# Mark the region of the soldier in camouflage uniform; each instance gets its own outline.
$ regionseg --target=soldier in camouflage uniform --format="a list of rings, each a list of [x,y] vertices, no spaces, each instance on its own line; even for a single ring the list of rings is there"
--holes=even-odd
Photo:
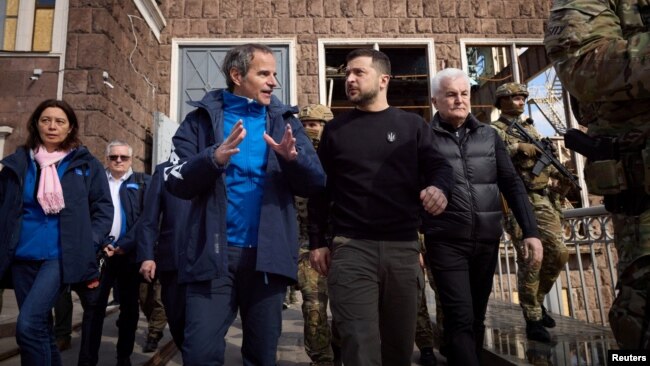
[[[304,338],[305,350],[312,361],[311,365],[326,366],[333,366],[334,356],[332,344],[332,333],[328,324],[327,305],[328,301],[327,278],[321,275],[310,266],[309,255],[308,219],[307,204],[307,198],[295,197],[296,210],[298,215],[300,247],[299,251],[298,274],[298,285],[303,299],[302,310],[304,321]],[[307,135],[313,143],[317,149],[324,124],[334,118],[331,110],[324,105],[312,104],[301,109],[298,116],[304,127]]]
[[[416,322],[416,326],[415,343],[420,351],[420,364],[424,366],[435,366],[437,363],[433,348],[437,341],[438,346],[442,337],[441,307],[439,304],[439,299],[428,264],[426,262],[424,239],[423,235],[419,234],[419,239],[421,246],[423,270],[428,278],[432,289],[436,292],[436,309],[437,327],[434,329],[428,310],[426,294],[426,286],[422,286],[418,300],[419,304]]]
[[[525,85],[516,83],[506,83],[497,88],[495,106],[501,110],[501,118],[491,123],[504,142],[510,157],[527,190],[529,199],[534,211],[543,247],[543,260],[541,264],[533,264],[524,260],[521,243],[523,238],[522,233],[511,212],[507,215],[505,229],[511,237],[517,251],[519,300],[527,324],[526,328],[527,338],[543,342],[550,342],[550,334],[544,327],[551,328],[555,326],[555,322],[548,314],[542,304],[546,294],[550,291],[568,259],[568,252],[562,237],[562,215],[560,201],[564,198],[555,187],[562,187],[566,185],[549,186],[550,177],[565,183],[564,177],[550,164],[536,176],[531,172],[537,161],[538,152],[535,145],[525,142],[511,127],[512,122],[518,122],[535,140],[541,140],[540,135],[529,118],[523,116],[525,101],[529,94]]]
[[[590,193],[604,196],[605,206],[612,214],[619,260],[618,264],[619,280],[617,286],[619,293],[609,313],[610,325],[621,349],[650,349],[649,311],[648,306],[650,283],[650,143],[648,137],[650,127],[650,2],[646,0],[554,0],[545,37],[546,50],[564,86],[579,102],[583,118],[579,122],[588,127],[588,135],[603,146],[599,154],[592,155],[585,168],[585,177]],[[608,170],[618,174],[605,174]]]

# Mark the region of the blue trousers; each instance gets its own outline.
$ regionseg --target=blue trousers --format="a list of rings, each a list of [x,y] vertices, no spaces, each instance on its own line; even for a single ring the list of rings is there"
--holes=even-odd
[[[158,274],[161,286],[161,297],[171,334],[175,344],[181,350],[184,338],[185,318],[186,284],[178,284],[177,279],[177,269],[170,271],[160,271]]]
[[[267,366],[276,365],[276,352],[282,324],[282,302],[290,279],[283,276],[259,272],[255,271],[257,249],[228,247],[228,270],[222,277],[209,281],[196,282],[187,284],[185,340],[182,347],[183,363],[188,366],[209,365],[224,365],[225,335],[236,317],[239,309],[242,322],[243,332],[242,357],[244,366]]]
[[[59,259],[43,261],[15,261],[11,267],[16,298],[19,309],[19,313],[16,326],[16,341],[20,348],[21,358],[21,364],[26,366],[43,365],[51,365],[56,366],[62,364],[60,353],[56,347],[51,310],[58,298],[62,288],[60,266]]]

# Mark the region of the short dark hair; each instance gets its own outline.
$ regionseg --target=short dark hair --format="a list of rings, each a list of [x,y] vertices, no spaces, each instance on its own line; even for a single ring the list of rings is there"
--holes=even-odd
[[[76,148],[82,145],[82,143],[78,136],[79,130],[79,125],[77,117],[72,107],[64,101],[55,99],[47,99],[39,104],[33,112],[27,123],[27,128],[28,134],[25,145],[30,149],[34,149],[43,144],[38,131],[38,122],[40,117],[44,110],[51,107],[60,109],[65,113],[70,125],[71,130],[67,137],[61,144],[59,148],[64,151]]]
[[[372,66],[380,73],[384,74],[391,75],[391,65],[390,60],[386,54],[380,51],[375,50],[370,48],[360,48],[352,51],[347,54],[346,59],[346,63],[350,62],[350,61],[359,57],[370,57],[372,61]]]
[[[235,86],[234,82],[230,77],[230,70],[234,68],[234,69],[238,70],[241,75],[245,75],[248,73],[250,64],[256,51],[266,54],[273,54],[273,50],[267,46],[260,44],[250,43],[233,47],[233,48],[228,51],[224,59],[221,70],[225,78],[228,90],[232,92]]]

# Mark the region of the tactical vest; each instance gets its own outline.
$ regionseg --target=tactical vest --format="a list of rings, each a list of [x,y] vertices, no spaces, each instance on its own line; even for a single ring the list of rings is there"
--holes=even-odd
[[[532,157],[524,155],[523,153],[518,152],[510,155],[514,166],[528,191],[541,191],[547,189],[551,173],[552,166],[548,166],[541,171],[539,175],[532,174],[532,170],[537,161],[537,157]],[[516,144],[524,142],[516,134],[512,132],[507,121],[503,116],[499,120],[492,122],[492,126],[496,127],[508,150]],[[541,140],[541,137],[535,128],[529,122],[521,121],[520,117],[519,123],[531,136],[537,140]]]

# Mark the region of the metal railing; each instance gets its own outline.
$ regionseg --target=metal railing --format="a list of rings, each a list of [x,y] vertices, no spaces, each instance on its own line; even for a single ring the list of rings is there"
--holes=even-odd
[[[591,323],[608,325],[607,314],[615,296],[617,254],[614,245],[614,232],[611,217],[602,205],[589,208],[564,210],[563,231],[564,242],[569,251],[569,260],[545,301],[545,306],[552,312],[570,316]],[[516,275],[517,271],[516,252],[511,241],[504,235],[500,250],[500,258],[496,270],[492,296],[507,301],[516,302]]]

